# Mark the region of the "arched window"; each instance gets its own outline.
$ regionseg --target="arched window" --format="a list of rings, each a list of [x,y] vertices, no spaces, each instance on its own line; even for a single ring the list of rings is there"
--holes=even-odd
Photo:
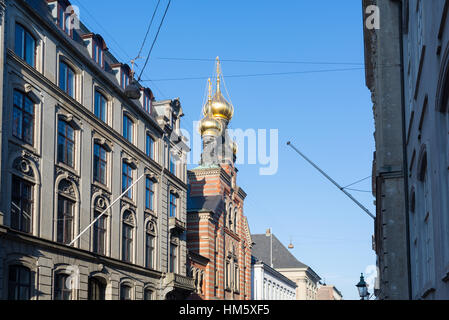
[[[153,269],[155,269],[155,249],[156,229],[154,223],[150,221],[150,222],[147,223],[146,232],[145,237],[146,235],[146,248],[145,252],[146,254],[146,264],[146,268]]]
[[[8,277],[8,300],[31,300],[31,272],[28,268],[18,265],[9,266]]]
[[[68,244],[73,240],[74,229],[74,225],[75,197],[74,190],[73,186],[71,182],[67,180],[63,180],[59,183],[58,192],[58,200],[57,223],[57,240],[59,243]]]
[[[12,124],[13,136],[17,138],[30,145],[34,145],[34,131],[35,113],[35,109],[34,102],[24,93],[18,90],[14,90],[13,105],[13,122]]]
[[[145,289],[144,294],[144,300],[154,300],[154,294],[153,290],[149,289]]]
[[[238,213],[237,208],[234,213],[233,220],[233,229],[236,233],[237,231],[237,227]]]
[[[60,61],[59,68],[59,87],[72,98],[75,98],[76,82],[76,73],[66,62],[62,61]]]
[[[232,208],[230,205],[229,209],[228,220],[228,228],[231,230],[233,227],[233,219]]]
[[[89,279],[88,284],[88,300],[105,300],[106,286],[106,285],[103,281],[98,278],[93,277]]]
[[[70,287],[70,276],[65,274],[60,273],[55,275],[54,290],[54,299],[57,300],[72,300],[72,290]]]
[[[107,100],[105,96],[103,94],[96,90],[95,93],[94,112],[95,116],[99,119],[106,123],[107,123]]]
[[[32,232],[32,228],[33,196],[33,185],[27,181],[19,178],[13,175],[12,180],[11,205],[11,228],[12,228],[18,231],[28,233]]]
[[[122,232],[122,260],[128,262],[132,262],[133,256],[133,247],[134,221],[134,217],[132,211],[126,210],[123,215]]]
[[[132,300],[132,290],[131,286],[130,286],[126,284],[122,284],[120,287],[120,300]]]
[[[16,23],[15,28],[15,53],[22,59],[27,62],[30,66],[35,67],[36,63],[36,41],[29,31],[20,24]]]
[[[94,214],[94,219],[96,219],[100,217],[95,223],[93,227],[93,245],[92,247],[94,252],[101,255],[106,255],[106,247],[107,225],[107,216],[105,215],[100,216],[102,212],[96,210]]]
[[[70,167],[74,168],[75,164],[75,130],[70,124],[63,120],[58,120],[58,161]]]

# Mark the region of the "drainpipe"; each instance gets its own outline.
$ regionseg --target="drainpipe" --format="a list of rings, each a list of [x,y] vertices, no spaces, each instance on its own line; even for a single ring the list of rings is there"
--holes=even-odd
[[[405,74],[404,61],[404,53],[403,30],[403,1],[397,1],[399,6],[399,19],[400,57],[401,78],[402,112],[402,124],[403,146],[403,167],[405,199],[405,206],[406,230],[407,252],[407,264],[408,286],[408,292],[409,300],[412,300],[411,264],[410,234],[409,207],[409,194],[408,171],[407,144],[406,114],[406,103],[404,78]]]

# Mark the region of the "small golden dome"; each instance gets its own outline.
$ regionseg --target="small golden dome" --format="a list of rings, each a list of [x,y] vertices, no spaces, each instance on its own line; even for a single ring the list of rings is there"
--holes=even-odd
[[[230,121],[234,114],[234,108],[224,97],[221,91],[221,76],[220,61],[217,56],[217,83],[216,92],[212,99],[211,94],[211,84],[209,78],[209,97],[208,101],[204,107],[203,112],[204,116],[211,114],[215,118],[225,119],[226,121]]]
[[[234,109],[232,105],[224,98],[220,90],[217,90],[212,100],[211,104],[205,105],[208,107],[208,111],[215,117],[224,119],[228,121],[230,121],[232,118],[234,114]]]
[[[206,135],[213,136],[218,136],[221,134],[222,130],[222,124],[218,120],[213,118],[211,115],[208,115],[200,121],[199,127],[199,131],[202,137],[203,136],[208,136]]]

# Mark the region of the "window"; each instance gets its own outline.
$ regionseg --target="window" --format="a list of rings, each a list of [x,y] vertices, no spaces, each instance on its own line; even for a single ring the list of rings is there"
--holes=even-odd
[[[58,161],[67,165],[73,168],[74,166],[74,156],[75,136],[75,132],[73,128],[66,122],[62,120],[59,120],[58,125]]]
[[[127,210],[124,214],[124,217],[122,229],[122,260],[128,262],[132,262],[133,239],[133,231],[134,227],[133,222],[133,216],[131,212]]]
[[[124,192],[129,188],[130,188],[133,183],[132,171],[133,171],[130,165],[125,162],[123,162],[122,181],[122,192]],[[132,194],[133,196],[132,189],[131,187],[125,195],[127,198],[132,199]]]
[[[75,98],[75,71],[64,62],[61,61],[59,67],[60,68],[59,73],[59,87],[70,96],[70,97]]]
[[[28,144],[33,145],[34,141],[34,104],[32,100],[25,94],[17,90],[14,90],[13,105],[13,135],[17,138],[23,141]]]
[[[143,96],[143,107],[146,112],[151,113],[152,103],[151,99],[148,94],[145,93]]]
[[[73,233],[73,215],[75,203],[72,201],[60,195],[58,199],[58,206],[57,229],[57,240],[59,243],[68,244],[72,241]]]
[[[133,121],[126,115],[124,115],[123,118],[123,134],[124,138],[128,140],[129,142],[133,143]]]
[[[144,300],[153,300],[153,291],[148,289],[147,288],[144,292]]]
[[[146,139],[146,154],[150,159],[154,160],[154,146],[155,142],[151,135],[147,134]]]
[[[170,246],[170,260],[169,269],[169,273],[177,273],[177,252],[178,248],[177,245],[171,243]]]
[[[121,86],[123,89],[127,89],[126,88],[129,84],[129,76],[122,68],[121,75]]]
[[[106,253],[106,240],[107,224],[106,226],[107,220],[107,216],[103,215],[96,221],[93,227],[93,251],[98,254],[103,255],[107,254]],[[96,211],[94,215],[94,219],[97,219],[101,214],[101,212],[97,211]]]
[[[170,210],[169,214],[170,218],[176,218],[177,214],[177,199],[176,195],[172,192],[170,192],[170,206],[169,210]]]
[[[20,300],[22,301],[26,300],[30,300],[31,296],[31,273],[29,269],[25,267],[21,266],[14,266],[9,266],[8,283],[8,300]]]
[[[95,92],[94,113],[98,119],[99,119],[106,123],[107,121],[107,100],[105,96],[97,91],[95,91]]]
[[[154,269],[155,268],[154,263],[154,257],[155,249],[154,245],[155,237],[153,233],[147,228],[146,237],[146,268]]]
[[[146,183],[145,204],[146,209],[153,211],[154,211],[154,183],[150,178],[146,178]]]
[[[131,287],[127,285],[121,285],[120,290],[120,300],[132,300],[131,295]]]
[[[95,62],[99,64],[103,69],[104,65],[104,52],[101,46],[94,40],[93,43],[93,54],[92,56]]]
[[[70,283],[70,279],[68,275],[62,274],[58,274],[55,276],[54,293],[54,299],[57,300],[72,300],[72,291],[69,287]]]
[[[90,278],[88,282],[88,300],[105,300],[105,296],[106,286],[103,282],[96,278]]]
[[[72,12],[68,12],[67,9],[67,5],[61,5],[59,2],[58,7],[58,12],[57,23],[59,27],[62,30],[70,36],[74,35],[73,34],[73,21]]]
[[[93,173],[94,181],[96,181],[104,185],[108,184],[107,183],[107,152],[105,148],[96,143],[94,145],[94,160]]]
[[[33,202],[33,185],[13,175],[12,181],[11,206],[11,227],[18,231],[27,233],[31,233],[32,218]]]
[[[30,65],[30,66],[35,67],[36,57],[36,41],[34,37],[20,24],[15,24],[15,53],[22,59]]]

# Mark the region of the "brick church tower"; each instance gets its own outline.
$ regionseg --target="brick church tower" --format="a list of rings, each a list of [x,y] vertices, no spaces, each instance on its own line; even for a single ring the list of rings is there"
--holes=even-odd
[[[221,90],[222,76],[219,59],[217,58],[216,90],[213,96],[211,82],[209,78],[209,93],[207,102],[203,108],[204,117],[201,121],[199,128],[203,142],[203,150],[200,166],[188,172],[189,186],[187,221],[188,265],[190,275],[195,279],[196,291],[190,299],[251,300],[251,252],[252,242],[247,219],[243,213],[243,207],[246,194],[237,184],[237,169],[235,165],[237,150],[237,146],[229,137],[226,130],[234,114],[234,108],[224,97]]]

